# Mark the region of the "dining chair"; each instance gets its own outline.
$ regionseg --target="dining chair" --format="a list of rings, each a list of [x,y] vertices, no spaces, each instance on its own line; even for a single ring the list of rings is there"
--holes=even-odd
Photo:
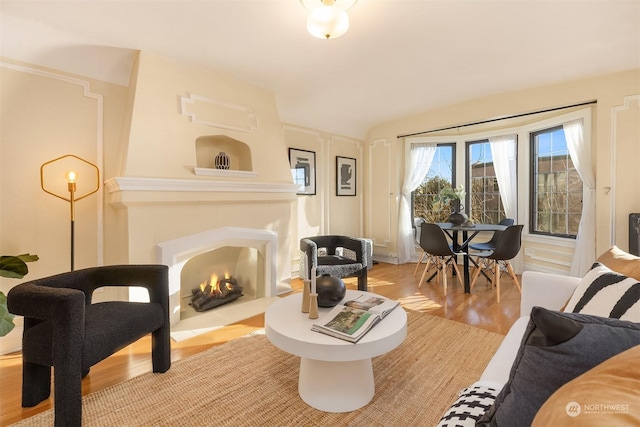
[[[420,288],[432,263],[435,265],[437,274],[442,276],[443,290],[445,297],[447,294],[447,268],[451,265],[456,273],[459,283],[464,286],[462,281],[460,272],[457,265],[457,255],[466,255],[462,252],[454,252],[448,241],[444,231],[436,224],[431,223],[425,223],[421,225],[420,245],[428,257],[422,276],[418,284],[418,288]]]
[[[519,252],[521,247],[521,238],[523,225],[510,225],[502,233],[496,243],[495,249],[491,251],[486,251],[477,255],[475,261],[478,266],[476,269],[472,278],[470,287],[473,288],[478,277],[482,271],[490,271],[494,274],[490,284],[496,287],[497,298],[497,302],[500,303],[500,277],[502,268],[506,269],[521,294],[521,289],[517,277],[509,260],[513,259]]]
[[[427,221],[423,218],[419,217],[415,218],[413,227],[414,231],[414,236],[416,244],[420,245],[421,227]],[[414,271],[414,278],[418,271],[420,264],[428,259],[428,254],[421,248],[422,251],[419,258]]]
[[[489,241],[478,243],[471,243],[468,248],[478,251],[487,251],[494,250],[497,242],[503,232],[504,231],[495,231]],[[509,226],[514,225],[514,219],[510,218],[502,219],[498,224],[500,225]]]

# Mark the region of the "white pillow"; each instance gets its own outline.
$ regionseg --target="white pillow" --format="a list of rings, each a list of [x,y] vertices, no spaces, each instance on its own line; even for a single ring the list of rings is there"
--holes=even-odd
[[[640,282],[634,278],[630,278],[615,272],[600,263],[595,263],[592,268],[583,278],[565,308],[565,312],[581,313],[604,317],[617,318],[623,320],[640,323]]]

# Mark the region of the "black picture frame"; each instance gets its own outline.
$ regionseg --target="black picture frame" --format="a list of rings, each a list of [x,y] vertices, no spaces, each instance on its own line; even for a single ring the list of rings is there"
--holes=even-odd
[[[356,159],[347,157],[336,156],[336,196],[356,196]]]
[[[299,189],[296,194],[301,195],[316,195],[316,152],[294,148],[289,148],[289,158],[292,177],[295,183],[299,185]]]

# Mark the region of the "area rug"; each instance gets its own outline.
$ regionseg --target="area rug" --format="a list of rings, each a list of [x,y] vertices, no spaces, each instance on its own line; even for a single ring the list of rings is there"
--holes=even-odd
[[[298,426],[435,426],[448,407],[456,398],[458,392],[478,379],[481,373],[502,340],[503,336],[449,320],[408,310],[408,333],[405,341],[391,352],[373,359],[376,392],[373,400],[363,408],[349,413],[324,413],[306,405],[298,395],[297,386],[300,359],[278,349],[263,335],[241,338],[207,350],[177,362],[164,374],[148,373],[111,387],[83,397],[83,426]],[[53,411],[49,410],[20,422],[16,426],[38,426],[53,425]]]

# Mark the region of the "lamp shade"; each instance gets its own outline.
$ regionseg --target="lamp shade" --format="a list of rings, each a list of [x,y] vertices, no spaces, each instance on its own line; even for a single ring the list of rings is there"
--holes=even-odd
[[[332,4],[323,4],[319,7],[317,7],[310,12],[307,21],[307,28],[310,34],[316,37],[326,39],[333,39],[345,34],[349,27],[349,18],[346,11]]]

